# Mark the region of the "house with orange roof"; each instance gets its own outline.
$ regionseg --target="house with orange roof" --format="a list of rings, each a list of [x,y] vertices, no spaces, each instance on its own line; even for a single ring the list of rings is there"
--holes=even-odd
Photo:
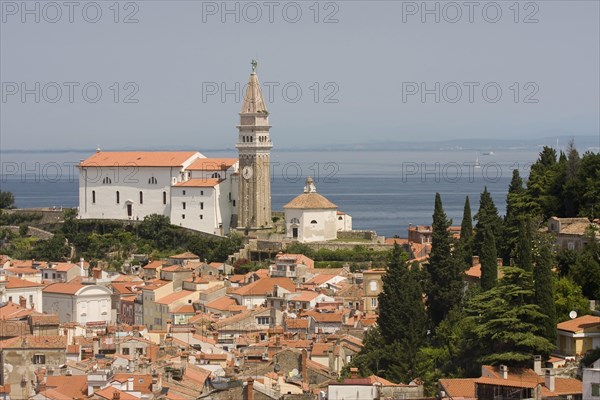
[[[231,297],[227,296],[223,296],[214,300],[203,305],[204,312],[219,314],[225,316],[229,316],[234,314],[230,307],[238,305],[235,299]]]
[[[167,321],[173,322],[173,314],[180,306],[187,305],[192,305],[193,302],[198,299],[199,293],[195,291],[181,290],[166,295],[156,299],[144,309],[144,319],[152,322],[144,324],[150,329],[154,330],[167,329]],[[146,310],[149,310],[148,315],[146,315]]]
[[[236,300],[238,304],[251,308],[260,306],[264,304],[268,296],[283,297],[284,293],[295,292],[296,286],[291,279],[282,277],[278,278],[271,278],[267,277],[255,281],[242,287],[236,288],[229,293],[230,296]]]
[[[43,308],[42,301],[42,290],[44,286],[43,284],[34,282],[9,275],[0,275],[0,302],[12,302],[21,305],[22,307],[32,309],[38,312],[42,312]]]
[[[600,347],[600,316],[589,315],[585,315],[580,317],[566,321],[557,324],[557,353],[563,356],[577,356],[585,354],[588,351]]]
[[[288,254],[278,253],[275,259],[275,264],[271,265],[269,269],[269,273],[271,277],[282,277],[295,278],[299,275],[297,273],[299,269],[305,270],[309,268],[314,268],[314,260],[302,254]]]
[[[302,313],[302,317],[306,316],[311,317],[315,320],[314,327],[315,330],[314,333],[322,332],[323,333],[334,333],[341,329],[343,325],[345,315],[343,311],[325,312],[314,311],[313,310]]]
[[[4,384],[8,384],[15,388],[19,388],[17,393],[21,394],[25,393],[27,397],[35,395],[36,384],[37,380],[36,371],[41,368],[56,367],[65,364],[66,360],[65,353],[67,341],[65,336],[53,335],[42,336],[30,335],[24,335],[0,341],[0,347],[2,350],[2,358],[4,370],[3,374]]]
[[[284,295],[287,301],[288,309],[297,310],[306,310],[315,308],[318,303],[333,302],[334,298],[318,292],[312,291],[299,291],[290,293]]]
[[[523,368],[510,368],[504,365],[496,366],[483,365],[481,378],[451,379],[439,379],[438,384],[439,390],[438,397],[444,399],[473,399],[514,398],[540,400],[547,399],[563,399],[582,400],[583,386],[581,381],[574,378],[557,377],[555,369],[549,368],[544,371],[541,367],[541,361],[537,360],[533,364],[535,369]]]
[[[155,280],[147,281],[145,285],[141,288],[142,292],[142,308],[143,324],[149,327],[154,323],[155,313],[157,313],[157,318],[160,318],[160,314],[157,309],[155,302],[158,298],[161,298],[173,292],[174,290],[173,282],[156,279]],[[160,320],[156,322],[160,323]]]
[[[157,260],[147,263],[142,269],[142,276],[144,280],[148,280],[157,279],[160,277],[160,272],[163,265],[167,265],[169,263],[164,260]]]
[[[86,285],[78,283],[54,283],[45,287],[42,291],[43,311],[45,312],[57,314],[61,323],[74,322],[78,324],[91,327],[108,325],[112,321],[111,304],[111,290],[104,286],[91,284]]]
[[[230,339],[238,337],[242,335],[255,334],[259,334],[265,339],[269,327],[281,324],[283,316],[282,310],[271,308],[256,308],[221,319],[212,324],[212,329],[218,333],[218,337],[219,343],[226,342]]]
[[[60,262],[56,263],[50,263],[46,266],[40,269],[42,276],[43,281],[58,282],[68,282],[77,277],[82,275],[87,276],[87,267],[82,273],[82,267],[81,265],[69,262]]]
[[[328,400],[340,400],[352,398],[363,400],[374,400],[382,398],[407,399],[416,398],[414,399],[424,398],[424,388],[422,383],[412,382],[408,384],[396,384],[378,376],[373,375],[363,378],[359,377],[357,368],[351,368],[351,376],[340,382],[331,381],[327,386]]]
[[[580,218],[565,218],[551,217],[548,221],[548,231],[554,234],[556,238],[556,243],[559,248],[571,250],[581,250],[587,242],[586,235],[587,228],[594,227],[597,229],[600,225],[584,217]],[[597,241],[600,241],[600,233],[596,232]]]

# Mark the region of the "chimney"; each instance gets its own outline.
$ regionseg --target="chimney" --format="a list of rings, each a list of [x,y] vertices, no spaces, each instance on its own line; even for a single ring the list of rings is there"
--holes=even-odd
[[[215,342],[215,344],[218,344],[218,340],[219,334],[218,332],[213,332],[213,338]]]
[[[547,389],[551,392],[555,392],[555,370],[551,368],[547,368],[549,369],[546,369],[545,378],[545,385]]]
[[[350,368],[351,378],[354,379],[358,378],[358,368]]]
[[[96,279],[101,279],[102,275],[102,270],[99,268],[94,268],[93,271],[93,277]]]
[[[253,378],[249,377],[247,381],[247,393],[246,400],[253,400],[253,382],[254,382]]]
[[[119,390],[115,390],[113,393],[112,399],[115,400],[119,400],[120,398],[120,392]]]
[[[22,308],[26,308],[26,298],[23,296],[19,296],[19,304]]]
[[[80,275],[81,277],[85,277],[86,276],[84,266],[84,258],[80,258],[80,263],[79,261],[80,269]]]
[[[132,377],[128,377],[127,382],[127,391],[133,391],[134,389],[134,378]]]
[[[534,358],[533,368],[535,372],[538,376],[541,376],[543,374],[541,364],[542,366],[542,360],[540,355],[535,355]]]
[[[508,367],[505,365],[500,365],[500,371],[502,379],[508,379]]]
[[[302,379],[304,382],[308,382],[307,369],[307,351],[308,350],[304,349],[302,351],[301,361]]]
[[[480,264],[479,256],[472,256],[472,266],[476,266],[476,265]]]

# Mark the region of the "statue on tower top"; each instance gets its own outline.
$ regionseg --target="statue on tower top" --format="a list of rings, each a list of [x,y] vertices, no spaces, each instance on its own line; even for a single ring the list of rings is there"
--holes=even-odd
[[[258,63],[257,61],[253,59],[251,63],[252,67],[252,73],[255,74],[256,72],[257,67]]]

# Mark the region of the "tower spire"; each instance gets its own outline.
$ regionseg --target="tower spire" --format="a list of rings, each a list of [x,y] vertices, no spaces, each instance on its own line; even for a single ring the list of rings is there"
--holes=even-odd
[[[268,113],[264,100],[259,81],[256,73],[256,69],[258,64],[256,60],[252,60],[252,72],[247,83],[242,106],[241,111],[242,114],[255,113]]]

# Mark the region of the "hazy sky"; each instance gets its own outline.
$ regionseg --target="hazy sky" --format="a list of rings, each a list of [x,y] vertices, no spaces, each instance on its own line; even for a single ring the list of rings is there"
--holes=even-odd
[[[221,2],[199,1],[67,2],[1,1],[1,149],[45,148],[187,148],[196,150],[232,147],[236,142],[240,93],[247,80],[253,57],[259,61],[258,73],[268,104],[275,147],[312,146],[322,143],[465,138],[514,138],[577,134],[599,135],[599,33],[600,10],[598,1],[472,2],[335,1],[331,2],[295,1]]]

